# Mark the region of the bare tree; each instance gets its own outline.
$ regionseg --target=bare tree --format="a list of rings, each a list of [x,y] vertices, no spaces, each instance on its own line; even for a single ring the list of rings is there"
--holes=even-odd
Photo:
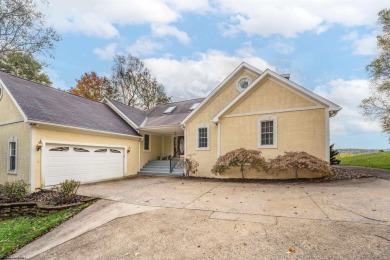
[[[38,10],[37,1],[46,5],[46,0],[0,0],[0,54],[3,54],[11,52],[20,52],[34,54],[51,54],[51,52],[54,47],[54,43],[60,40],[60,37],[52,27],[46,26],[44,15]]]
[[[111,85],[118,95],[116,99],[124,104],[146,110],[160,104],[168,103],[170,99],[166,94],[163,85],[159,84],[155,78],[151,76],[149,69],[145,67],[144,63],[139,59],[129,54],[127,57],[123,55],[116,55],[114,58],[114,64],[112,68],[112,72]]]

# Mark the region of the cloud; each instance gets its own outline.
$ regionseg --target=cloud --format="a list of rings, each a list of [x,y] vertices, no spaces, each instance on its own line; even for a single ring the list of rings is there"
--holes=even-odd
[[[361,101],[369,96],[370,90],[370,84],[368,80],[358,79],[351,80],[337,79],[329,82],[326,85],[318,86],[313,91],[323,97],[328,99],[342,107],[342,109],[333,119],[332,117],[330,123],[331,129],[331,133],[336,135],[340,134],[364,132],[370,133],[371,132],[382,132],[378,122],[369,121],[360,114],[358,107]]]
[[[342,37],[342,40],[351,42],[352,53],[355,55],[366,56],[368,56],[377,55],[379,51],[377,45],[377,40],[376,35],[377,33],[375,32],[371,34],[367,34],[360,36],[356,31],[352,31]]]
[[[294,37],[298,34],[308,31],[312,31],[318,34],[322,33],[335,24],[346,27],[363,26],[373,26],[377,18],[378,11],[388,6],[388,2],[384,0],[366,1],[360,1],[357,5],[355,0],[344,0],[346,1],[332,0],[300,1],[299,0],[283,1],[253,0],[230,1],[222,0],[214,0],[214,7],[218,12],[229,16],[230,21],[222,22],[222,33],[226,36],[231,36],[241,32],[251,35],[269,36],[277,34],[286,37]]]
[[[295,49],[292,45],[289,44],[284,42],[279,39],[271,44],[270,44],[273,49],[277,52],[283,54],[288,54],[292,53]]]
[[[151,69],[152,74],[156,77],[158,81],[164,85],[169,96],[173,96],[173,100],[182,100],[199,97],[205,97],[243,61],[245,61],[258,68],[264,70],[267,68],[276,69],[265,61],[261,58],[252,56],[250,57],[242,57],[238,55],[231,56],[223,52],[215,50],[210,50],[202,53],[198,53],[194,59],[152,58],[144,59],[146,66]]]
[[[147,37],[141,37],[139,39],[126,49],[126,50],[134,56],[135,56],[139,57],[153,54],[156,50],[160,50],[164,47],[162,44],[155,41]]]
[[[105,60],[112,60],[116,52],[117,44],[113,43],[112,43],[110,44],[109,44],[103,48],[96,48],[94,49],[94,53],[98,55],[100,59]]]
[[[154,36],[162,37],[165,36],[172,36],[176,38],[177,38],[177,40],[183,44],[189,44],[190,42],[191,41],[189,36],[184,32],[178,29],[174,26],[167,25],[161,24],[163,25],[152,25],[152,32]]]

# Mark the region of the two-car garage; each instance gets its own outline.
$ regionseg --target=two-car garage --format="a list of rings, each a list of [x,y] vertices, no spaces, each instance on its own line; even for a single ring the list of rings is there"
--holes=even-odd
[[[43,147],[42,156],[42,182],[43,186],[55,185],[67,179],[72,179],[77,180],[83,183],[99,181],[103,180],[123,177],[125,170],[125,158],[126,156],[124,147],[115,147],[95,146],[60,144],[47,144]]]

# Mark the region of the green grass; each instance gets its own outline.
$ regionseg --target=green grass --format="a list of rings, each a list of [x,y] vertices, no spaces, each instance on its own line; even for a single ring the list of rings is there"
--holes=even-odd
[[[0,259],[5,257],[16,249],[22,247],[30,242],[35,238],[40,236],[51,229],[75,215],[85,208],[89,206],[88,203],[80,206],[63,210],[59,212],[46,216],[36,217],[28,216],[5,220],[0,222]]]
[[[340,165],[344,165],[361,166],[375,168],[390,169],[390,152],[377,152],[379,153],[367,154],[360,154],[349,157],[342,158],[342,156],[337,159],[341,160]]]

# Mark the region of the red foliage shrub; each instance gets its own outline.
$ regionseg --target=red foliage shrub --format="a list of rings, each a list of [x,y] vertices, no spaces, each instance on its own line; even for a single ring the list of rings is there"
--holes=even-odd
[[[249,169],[254,169],[258,171],[262,169],[266,169],[267,163],[266,165],[265,159],[261,156],[261,152],[257,150],[249,150],[244,148],[240,148],[229,152],[224,155],[219,157],[216,163],[213,167],[211,171],[215,174],[219,174],[224,172],[232,167],[240,167],[242,178],[244,178],[244,165],[249,165]]]
[[[298,178],[298,169],[306,169],[311,171],[316,172],[322,173],[328,176],[332,173],[331,168],[327,162],[305,152],[285,152],[285,155],[280,155],[270,161],[268,169],[285,170],[290,169],[294,169],[296,178]]]

